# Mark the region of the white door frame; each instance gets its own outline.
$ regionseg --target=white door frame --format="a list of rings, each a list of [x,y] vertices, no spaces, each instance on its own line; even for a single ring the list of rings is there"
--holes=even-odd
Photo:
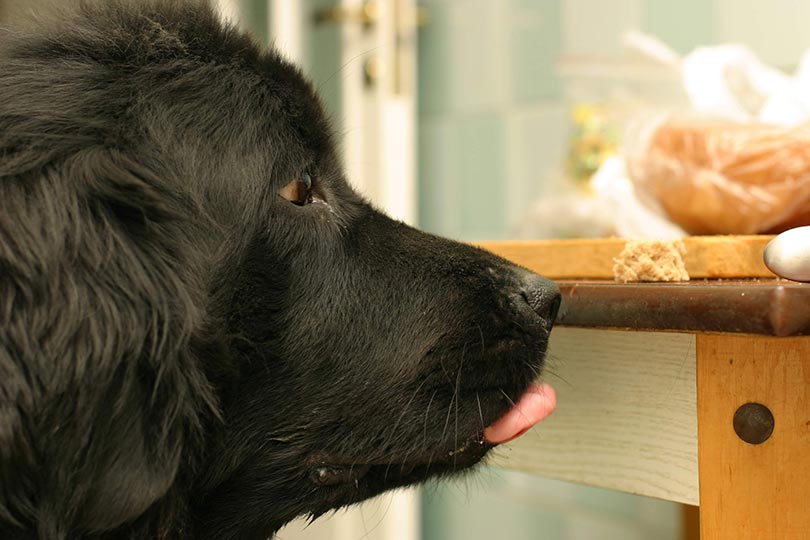
[[[335,67],[342,89],[341,111],[343,126],[340,143],[347,175],[354,187],[391,216],[411,224],[417,220],[417,189],[415,161],[415,25],[407,19],[416,15],[415,0],[377,0],[376,21],[369,27],[358,22],[332,23],[341,25],[341,65]],[[312,14],[307,11],[307,2],[300,0],[269,0],[268,25],[272,43],[290,60],[306,68],[305,32],[311,27]],[[335,0],[335,5],[347,13],[361,13],[369,0]],[[370,85],[367,71],[373,71],[374,78]]]

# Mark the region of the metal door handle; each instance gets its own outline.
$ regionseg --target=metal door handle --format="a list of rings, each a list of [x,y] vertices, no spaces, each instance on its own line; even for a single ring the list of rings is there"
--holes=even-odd
[[[380,7],[377,0],[367,0],[360,9],[346,8],[342,6],[334,6],[318,10],[314,14],[313,19],[316,26],[327,24],[336,24],[359,23],[366,27],[372,27],[379,19],[380,11]]]

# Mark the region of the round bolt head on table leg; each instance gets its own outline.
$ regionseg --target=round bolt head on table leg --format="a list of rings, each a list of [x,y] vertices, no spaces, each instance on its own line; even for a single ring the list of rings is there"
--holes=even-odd
[[[734,415],[733,422],[734,429],[739,438],[748,443],[754,445],[761,444],[771,437],[774,427],[774,418],[772,413],[766,406],[759,403],[746,403],[738,408]]]

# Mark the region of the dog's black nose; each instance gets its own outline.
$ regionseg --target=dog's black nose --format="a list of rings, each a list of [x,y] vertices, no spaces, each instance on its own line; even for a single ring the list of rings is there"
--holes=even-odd
[[[520,276],[519,286],[522,297],[535,313],[550,323],[553,323],[557,316],[561,301],[561,296],[559,288],[554,282],[546,278],[528,271],[523,271]]]

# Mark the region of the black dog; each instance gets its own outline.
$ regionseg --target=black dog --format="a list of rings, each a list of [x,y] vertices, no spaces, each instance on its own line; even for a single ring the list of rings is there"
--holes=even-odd
[[[0,538],[5,540],[108,539],[263,539],[299,514],[317,515],[393,488],[464,469],[480,461],[491,447],[518,434],[542,415],[512,407],[520,398],[529,410],[560,296],[553,283],[480,250],[419,232],[380,214],[350,190],[341,170],[329,126],[311,87],[295,68],[219,21],[212,9],[174,0],[130,6],[119,1],[90,6],[38,33],[4,32],[0,54]]]

